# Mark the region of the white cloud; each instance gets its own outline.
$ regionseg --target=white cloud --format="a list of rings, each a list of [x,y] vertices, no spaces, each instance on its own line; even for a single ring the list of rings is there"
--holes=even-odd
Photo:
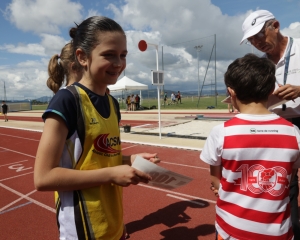
[[[48,56],[62,52],[61,51],[61,50],[68,41],[61,37],[56,35],[44,34],[39,35],[41,36],[42,40],[40,44],[44,47],[45,51],[45,52]]]
[[[288,28],[286,28],[282,29],[282,33],[285,35],[297,38],[300,38],[300,22],[293,22],[295,23],[291,23]]]
[[[38,44],[21,44],[21,43],[17,45],[8,44],[0,46],[0,49],[12,53],[25,54],[39,56],[46,56],[45,49],[44,47]]]
[[[91,9],[89,10],[88,11],[88,15],[85,17],[88,18],[94,16],[98,16],[103,15],[96,10],[92,9]]]
[[[74,22],[80,23],[82,19],[82,14],[89,16],[101,15],[100,11],[113,11],[114,19],[122,25],[126,31],[129,54],[127,60],[126,76],[145,84],[151,85],[150,71],[156,68],[156,54],[154,46],[149,46],[146,52],[140,52],[138,48],[138,42],[143,39],[150,43],[158,44],[159,69],[162,70],[162,45],[163,47],[163,66],[165,73],[165,89],[177,91],[196,91],[198,87],[198,66],[197,53],[194,47],[198,45],[203,45],[199,57],[199,78],[202,85],[205,76],[207,85],[215,82],[215,56],[213,51],[214,45],[214,34],[216,34],[216,44],[217,50],[216,57],[217,89],[224,88],[223,77],[228,65],[235,59],[244,55],[252,50],[251,46],[239,45],[242,35],[241,25],[245,18],[249,15],[251,11],[234,16],[229,16],[222,13],[219,7],[213,5],[210,0],[193,1],[171,0],[148,1],[132,0],[121,1],[123,5],[114,5],[109,0],[101,2],[101,7],[85,9],[77,2],[70,0],[13,0],[6,10],[6,16],[18,29],[36,33],[41,39],[39,43],[15,44],[0,45],[0,50],[17,53],[34,55],[38,56],[35,61],[27,61],[11,66],[0,66],[0,78],[9,81],[8,90],[15,95],[19,91],[38,96],[51,95],[51,91],[47,89],[46,82],[48,77],[47,68],[50,57],[54,54],[59,53],[61,49],[67,42],[59,31],[69,26],[74,26]],[[285,34],[300,38],[300,23],[296,22],[281,30]],[[260,54],[257,50],[253,49],[254,53]]]
[[[19,29],[26,32],[29,31],[37,33],[47,33],[56,34],[60,33],[59,28],[63,26],[68,26],[75,21],[80,21],[82,17],[81,13],[82,7],[79,3],[73,2],[69,0],[53,0],[49,1],[41,0],[13,0],[11,4],[9,4],[5,11],[5,15],[8,20],[12,23]]]
[[[52,92],[47,88],[46,83],[47,77],[48,79],[47,66],[41,61],[25,61],[27,62],[22,62],[15,66],[11,66],[2,68],[0,72],[0,79],[5,80],[6,91],[6,95],[9,96],[9,100],[23,100],[24,98],[28,98],[32,99],[37,98],[41,96],[51,96]],[[0,91],[0,98],[1,96],[3,91]],[[1,85],[0,89],[2,89]]]

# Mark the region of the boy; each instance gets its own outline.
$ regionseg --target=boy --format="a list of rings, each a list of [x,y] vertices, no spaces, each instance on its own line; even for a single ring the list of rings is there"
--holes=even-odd
[[[8,110],[8,106],[5,101],[2,101],[2,112],[4,116],[5,122],[9,121],[8,120],[7,115]]]
[[[299,146],[300,142],[300,132],[298,128],[286,120],[270,112],[267,108],[267,98],[273,92],[275,85],[275,66],[271,61],[265,58],[260,58],[252,54],[248,54],[230,64],[225,75],[225,81],[233,106],[241,112],[227,122],[214,128],[208,137],[200,157],[205,162],[210,164],[212,187],[216,189],[218,198],[216,206],[216,228],[219,239],[281,239],[293,239],[293,234],[290,217],[289,196],[289,185],[293,170],[299,168],[300,164]]]

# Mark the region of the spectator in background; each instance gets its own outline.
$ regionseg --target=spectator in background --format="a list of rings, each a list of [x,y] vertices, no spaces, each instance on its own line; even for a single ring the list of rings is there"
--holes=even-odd
[[[164,95],[164,105],[166,105],[167,101],[167,92],[165,92]]]
[[[4,116],[5,122],[9,121],[8,120],[7,115],[8,110],[8,106],[5,101],[2,101],[2,113]]]
[[[181,95],[180,91],[178,91],[177,96],[177,103],[179,103],[179,100],[181,105]]]
[[[171,97],[171,103],[174,104],[175,104],[176,100],[175,94],[172,92]]]
[[[127,111],[131,111],[131,99],[130,95],[128,95],[126,100],[127,110]]]
[[[135,101],[136,106],[136,110],[138,110],[140,107],[140,98],[138,94],[136,94]]]
[[[134,94],[132,94],[130,99],[131,105],[131,111],[135,111],[136,107],[135,102],[135,98]]]

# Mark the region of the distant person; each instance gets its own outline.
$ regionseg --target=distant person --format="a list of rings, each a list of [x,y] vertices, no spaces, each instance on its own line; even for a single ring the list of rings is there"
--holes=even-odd
[[[68,86],[80,80],[82,76],[82,70],[81,66],[77,66],[75,63],[75,57],[73,53],[73,48],[72,43],[67,43],[62,49],[60,54],[56,54],[52,56],[48,64],[48,73],[49,77],[47,81],[47,84],[48,88],[52,90],[54,94],[60,89],[64,81],[65,81],[65,85]]]
[[[164,95],[164,107],[167,103],[168,106],[167,100],[168,96],[167,97],[167,92],[165,92]]]
[[[237,59],[229,65],[224,77],[226,86],[232,99],[233,106],[242,112],[224,123],[213,128],[207,139],[200,156],[202,160],[210,165],[211,182],[218,198],[216,206],[216,228],[219,240],[232,239],[293,239],[293,233],[290,215],[289,196],[289,185],[300,164],[300,133],[299,128],[283,118],[270,112],[267,107],[269,95],[275,90],[275,65],[268,58],[260,58],[253,54],[249,54]]]
[[[135,111],[136,109],[135,98],[134,94],[132,94],[130,99],[131,107],[131,111]]]
[[[138,94],[136,94],[135,99],[135,103],[136,107],[135,105],[137,111],[140,107],[140,98]]]
[[[300,51],[300,38],[293,38],[289,36],[284,36],[280,31],[280,23],[271,12],[264,10],[258,10],[251,13],[245,20],[242,26],[242,29],[244,34],[241,43],[247,40],[250,43],[257,49],[265,53],[263,57],[270,59],[276,67],[276,86],[273,95],[274,95],[281,99],[290,100],[284,104],[278,106],[271,110],[275,113],[291,122],[299,128],[300,128]],[[291,213],[293,228],[295,239],[299,240],[300,238],[299,210],[298,203],[299,187],[297,173],[290,186]]]
[[[131,97],[129,94],[126,99],[127,111],[131,111]]]
[[[4,116],[5,122],[9,121],[8,120],[7,115],[8,110],[8,106],[5,101],[2,101],[2,113]]]
[[[181,95],[180,91],[178,91],[177,96],[177,101],[179,104],[179,101],[181,105]]]
[[[176,102],[176,98],[174,93],[172,92],[171,96],[171,100],[172,104],[175,104]]]
[[[126,156],[122,154],[122,150],[118,120],[118,114],[119,110],[111,96],[105,93],[107,86],[116,83],[119,76],[126,66],[127,44],[125,33],[121,26],[112,19],[101,16],[96,16],[88,18],[70,30],[76,62],[83,68],[81,81],[57,92],[54,96],[43,116],[45,122],[43,131],[37,151],[34,169],[34,180],[35,188],[39,191],[57,191],[56,202],[56,210],[60,239],[104,239],[123,240],[125,237],[123,217],[123,208],[122,189],[133,184],[146,183],[152,179],[150,175],[130,167],[138,155],[150,161],[156,162],[156,154],[142,153]]]

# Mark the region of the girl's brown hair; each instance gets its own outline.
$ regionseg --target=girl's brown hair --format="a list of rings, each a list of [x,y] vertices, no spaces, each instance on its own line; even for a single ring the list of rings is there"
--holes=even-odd
[[[62,49],[60,55],[58,54],[53,55],[49,62],[48,67],[48,73],[49,77],[47,81],[47,85],[49,89],[50,89],[55,93],[59,90],[65,79],[66,81],[66,85],[68,85],[70,76],[70,70],[78,70],[75,68],[77,68],[75,64],[72,64],[76,61],[75,60],[72,43],[67,43]]]

